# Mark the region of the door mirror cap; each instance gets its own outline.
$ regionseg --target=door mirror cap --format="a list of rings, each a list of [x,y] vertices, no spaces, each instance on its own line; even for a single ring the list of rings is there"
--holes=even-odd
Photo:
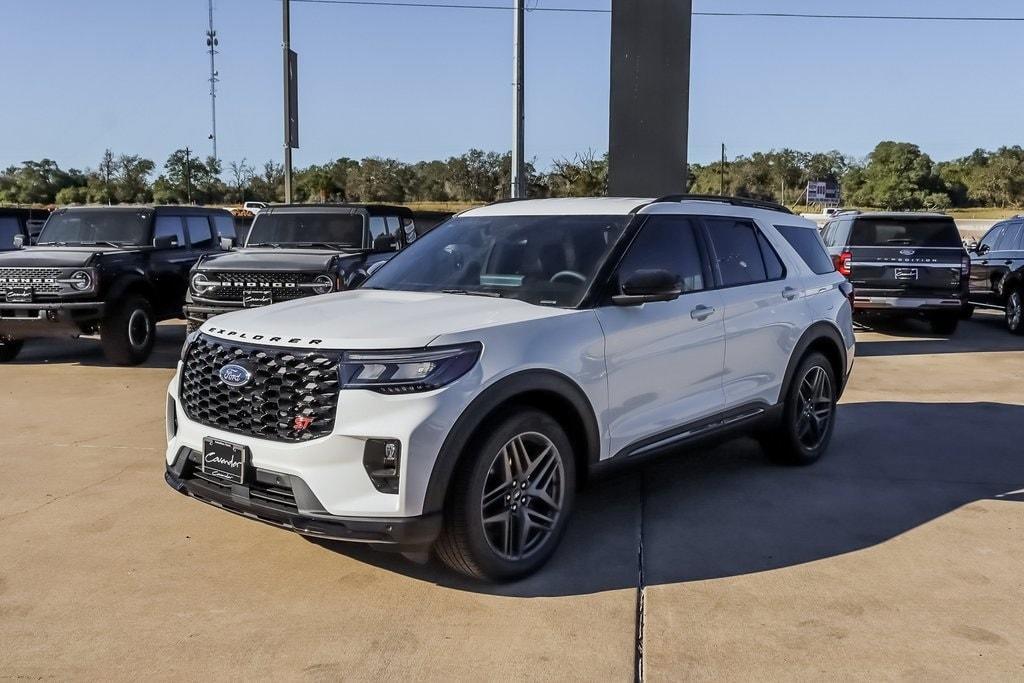
[[[229,251],[235,247],[236,242],[235,238],[229,237],[220,237],[220,245],[222,250]]]
[[[165,235],[154,238],[153,243],[153,247],[157,249],[169,249],[179,247],[177,236],[173,235]]]
[[[682,293],[681,280],[679,276],[662,269],[636,270],[621,286],[621,293],[612,297],[613,304],[621,306],[635,306],[647,303],[671,301],[677,299]]]
[[[975,247],[975,252],[980,255],[983,255],[989,252],[991,249],[990,245],[986,244],[982,244]]]
[[[14,236],[13,241],[13,245],[15,249],[20,249],[24,248],[25,244],[25,235],[19,234]]]

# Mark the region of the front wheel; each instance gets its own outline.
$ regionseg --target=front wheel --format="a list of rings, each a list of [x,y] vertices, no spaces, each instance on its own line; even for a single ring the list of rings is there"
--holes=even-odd
[[[574,499],[576,474],[572,446],[560,425],[548,414],[524,407],[509,413],[470,446],[453,481],[444,529],[435,546],[437,556],[451,568],[470,577],[495,581],[507,581],[523,577],[539,569],[553,554],[564,532]]]
[[[155,343],[155,323],[151,306],[145,298],[137,296],[126,299],[114,308],[101,323],[101,342],[106,356],[113,364],[125,366],[136,365],[144,362],[149,356]]]
[[[805,465],[813,463],[821,457],[829,445],[834,428],[838,387],[834,371],[826,356],[816,352],[808,355],[799,366],[787,393],[781,422],[770,432],[763,437],[762,443],[767,453],[775,460],[786,464]]]
[[[25,341],[12,339],[0,338],[0,362],[9,362],[14,360],[19,355]]]
[[[1005,318],[1007,327],[1009,331],[1015,334],[1024,334],[1024,290],[1019,288],[1010,292],[1005,307]]]

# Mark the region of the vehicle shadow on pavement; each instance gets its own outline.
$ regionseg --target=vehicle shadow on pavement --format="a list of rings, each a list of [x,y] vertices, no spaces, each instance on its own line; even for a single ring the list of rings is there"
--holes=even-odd
[[[942,337],[932,334],[926,325],[917,320],[899,320],[879,322],[861,331],[877,332],[896,339],[857,339],[857,357],[939,354],[1009,352],[1024,350],[1024,337],[1007,332],[1001,316],[989,314],[977,314],[972,320],[963,322],[957,332],[949,337]]]
[[[44,338],[27,340],[22,351],[10,365],[31,365],[76,363],[82,366],[103,367],[118,367],[106,360],[98,338]],[[175,322],[161,323],[156,327],[157,335],[153,351],[149,359],[138,367],[172,369],[176,367],[185,338],[185,323]]]
[[[841,405],[831,451],[816,465],[796,469],[770,463],[753,439],[739,439],[708,449],[670,454],[624,475],[596,483],[582,492],[564,542],[550,563],[534,576],[514,584],[492,585],[462,579],[434,562],[418,566],[398,556],[337,543],[324,546],[388,570],[456,589],[489,594],[522,597],[579,595],[638,586],[641,536],[645,585],[658,585],[719,578],[783,568],[848,553],[879,544],[971,502],[1024,489],[1024,460],[1017,451],[1024,440],[1024,406],[988,403],[950,404],[876,402]],[[1003,500],[1022,501],[1021,495],[1010,495]]]

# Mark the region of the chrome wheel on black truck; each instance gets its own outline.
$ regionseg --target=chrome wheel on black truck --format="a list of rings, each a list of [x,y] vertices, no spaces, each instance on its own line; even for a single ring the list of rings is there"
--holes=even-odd
[[[530,573],[543,564],[555,550],[564,530],[573,502],[575,486],[575,470],[572,449],[565,432],[549,415],[532,409],[520,409],[508,415],[466,454],[452,491],[452,500],[447,511],[445,528],[435,547],[436,554],[448,566],[471,577],[493,580],[510,580]]]
[[[1009,293],[1005,307],[1005,319],[1007,327],[1013,334],[1024,334],[1024,290],[1018,288]]]

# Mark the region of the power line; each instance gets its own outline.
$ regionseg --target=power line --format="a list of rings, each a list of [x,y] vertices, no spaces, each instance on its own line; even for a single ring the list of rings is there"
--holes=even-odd
[[[1002,16],[965,16],[838,14],[783,12],[749,12],[694,11],[693,16],[729,18],[804,19],[809,20],[835,20],[951,22],[999,23],[1024,22],[1024,17]],[[408,2],[397,0],[292,0],[297,3],[403,8],[497,11],[512,12],[515,8],[511,6],[489,5],[462,3],[426,2]],[[611,14],[611,9],[559,7],[535,7],[526,9],[530,12],[594,14]]]

